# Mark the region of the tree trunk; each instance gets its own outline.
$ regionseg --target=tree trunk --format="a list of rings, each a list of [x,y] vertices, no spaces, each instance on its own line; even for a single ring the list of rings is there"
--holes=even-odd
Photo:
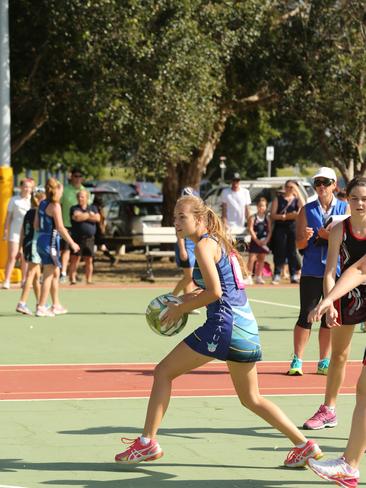
[[[212,159],[215,150],[225,127],[229,114],[227,110],[223,108],[217,121],[214,125],[212,132],[198,150],[196,155],[189,162],[183,161],[176,164],[168,163],[166,176],[163,181],[162,189],[163,197],[163,225],[168,226],[173,225],[174,217],[174,209],[175,203],[181,192],[184,187],[189,186],[199,191],[199,188],[202,176],[205,172],[208,165]]]

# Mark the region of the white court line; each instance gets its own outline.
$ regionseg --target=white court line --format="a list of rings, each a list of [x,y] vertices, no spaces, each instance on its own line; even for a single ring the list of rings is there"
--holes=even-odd
[[[123,400],[141,400],[148,401],[148,397],[102,397],[98,398],[61,398],[39,399],[4,399],[0,400],[0,407],[3,402],[27,402],[70,401],[90,401]],[[170,399],[181,399],[212,398],[238,398],[236,394],[232,395],[207,395],[179,396],[172,395]],[[302,395],[296,394],[292,394],[263,394],[264,397],[298,397]],[[324,397],[323,393],[310,393],[303,396],[317,396]],[[341,393],[337,396],[351,396],[355,397],[355,393]],[[25,488],[23,487],[8,487],[11,488]],[[1,484],[0,488],[2,488]]]
[[[264,304],[277,306],[289,308],[293,308],[299,310],[300,308],[299,306],[291,305],[275,302],[266,301],[249,298],[249,303],[253,302],[258,303]]]

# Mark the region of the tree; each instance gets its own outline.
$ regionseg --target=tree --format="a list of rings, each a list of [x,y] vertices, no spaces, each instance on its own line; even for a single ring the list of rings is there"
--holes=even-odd
[[[366,93],[365,79],[366,75],[366,14],[364,2],[359,0],[341,1],[320,0],[306,3],[306,10],[293,21],[291,29],[297,29],[302,39],[297,50],[298,79],[292,83],[287,91],[287,97],[283,99],[283,107],[293,117],[303,119],[312,132],[329,162],[333,163],[340,171],[346,182],[356,174],[366,175],[365,151]]]

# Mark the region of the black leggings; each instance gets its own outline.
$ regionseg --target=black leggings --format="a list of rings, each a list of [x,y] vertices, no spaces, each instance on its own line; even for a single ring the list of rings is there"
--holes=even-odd
[[[311,310],[316,307],[320,300],[323,296],[323,278],[321,277],[302,276],[300,280],[300,311],[297,323],[296,325],[305,329],[311,329],[312,323],[307,320],[308,315]],[[321,327],[327,328],[326,321],[326,315],[324,314],[321,320]]]
[[[276,223],[274,229],[271,244],[274,261],[274,274],[280,276],[283,265],[288,261],[290,275],[294,276],[301,266],[300,265],[296,249],[296,242],[295,225],[291,223],[290,225],[280,225]]]

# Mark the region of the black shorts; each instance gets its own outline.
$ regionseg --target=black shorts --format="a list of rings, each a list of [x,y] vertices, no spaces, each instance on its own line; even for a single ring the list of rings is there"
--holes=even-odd
[[[300,288],[300,311],[296,326],[297,325],[305,329],[311,329],[312,323],[308,322],[307,318],[310,311],[316,307],[319,302],[323,297],[323,278],[321,277],[301,276],[299,290]],[[321,327],[327,328],[325,313],[321,320]]]
[[[94,251],[95,237],[93,236],[82,236],[80,237],[75,237],[73,238],[76,243],[80,246],[80,250],[76,253],[72,252],[73,255],[84,257],[93,257],[94,255]]]

